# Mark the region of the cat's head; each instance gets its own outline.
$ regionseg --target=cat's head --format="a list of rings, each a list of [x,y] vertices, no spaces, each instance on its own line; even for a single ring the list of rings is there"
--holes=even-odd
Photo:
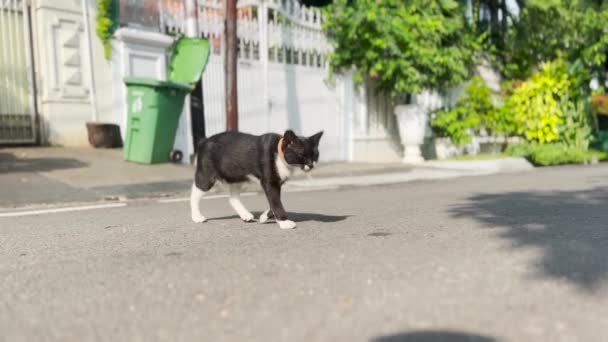
[[[292,130],[288,130],[283,134],[282,149],[285,161],[288,164],[295,167],[299,167],[304,171],[308,172],[313,168],[318,161],[319,156],[318,145],[323,133],[323,131],[317,133],[309,137],[298,137]]]

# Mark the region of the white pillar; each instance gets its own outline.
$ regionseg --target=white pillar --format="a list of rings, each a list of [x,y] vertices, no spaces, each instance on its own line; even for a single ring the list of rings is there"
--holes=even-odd
[[[120,124],[122,137],[126,140],[127,112],[126,100],[127,92],[126,86],[124,83],[124,78],[129,76],[150,78],[162,80],[166,80],[167,74],[167,63],[166,52],[173,42],[173,38],[169,36],[157,33],[149,32],[128,28],[121,28],[115,32],[113,42],[112,65],[114,97],[114,111],[118,117],[114,120]]]
[[[92,121],[96,123],[99,119],[97,108],[96,99],[97,94],[96,93],[94,71],[93,49],[91,40],[90,25],[88,5],[88,0],[81,0],[82,12],[84,20],[85,33],[85,37],[87,48],[87,53],[89,60],[89,64],[90,90],[89,94],[90,96],[92,116]]]
[[[198,37],[199,32],[198,25],[198,7],[197,0],[185,0],[186,20],[186,30],[185,35],[188,37]]]

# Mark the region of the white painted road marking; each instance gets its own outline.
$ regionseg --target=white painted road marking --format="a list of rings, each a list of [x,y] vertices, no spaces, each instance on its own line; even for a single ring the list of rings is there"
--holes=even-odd
[[[91,205],[87,206],[67,207],[27,211],[12,212],[0,213],[0,217],[14,217],[25,216],[38,215],[58,213],[89,210],[104,209],[123,207],[128,205],[125,203],[114,203],[112,204]]]
[[[158,203],[167,203],[186,202],[190,200],[190,198],[188,197],[182,197],[184,198],[163,199],[158,200]],[[205,196],[201,199],[205,200],[209,200],[223,198],[228,198],[228,194],[219,194],[217,195],[211,195]],[[258,194],[255,192],[244,192],[246,193],[241,193],[240,196],[253,196]]]
[[[308,187],[289,188],[289,189],[285,191],[289,193],[296,192],[305,192],[322,191],[335,190],[339,189],[339,186],[333,186],[328,186]]]

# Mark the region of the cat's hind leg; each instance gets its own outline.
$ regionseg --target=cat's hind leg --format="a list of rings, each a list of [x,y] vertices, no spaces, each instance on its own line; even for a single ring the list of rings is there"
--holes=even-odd
[[[215,185],[215,172],[212,165],[206,156],[204,154],[200,160],[197,155],[195,178],[191,188],[190,203],[192,221],[196,223],[201,223],[206,221],[206,217],[200,212],[200,205],[204,195]]]
[[[201,213],[200,208],[200,204],[206,192],[201,189],[197,187],[196,182],[193,182],[191,189],[190,201],[191,213],[191,218],[193,222],[198,223],[202,223],[207,220],[205,216]]]

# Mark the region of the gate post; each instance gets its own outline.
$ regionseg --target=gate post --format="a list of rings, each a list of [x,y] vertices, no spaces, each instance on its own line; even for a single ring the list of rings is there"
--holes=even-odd
[[[225,65],[226,107],[226,130],[238,131],[238,97],[237,54],[238,45],[237,28],[237,0],[225,0]]]
[[[266,117],[267,131],[271,131],[271,114],[269,90],[269,48],[268,25],[268,9],[267,0],[259,0],[258,9],[258,23],[259,45],[259,55],[263,70],[263,99],[265,115]]]

